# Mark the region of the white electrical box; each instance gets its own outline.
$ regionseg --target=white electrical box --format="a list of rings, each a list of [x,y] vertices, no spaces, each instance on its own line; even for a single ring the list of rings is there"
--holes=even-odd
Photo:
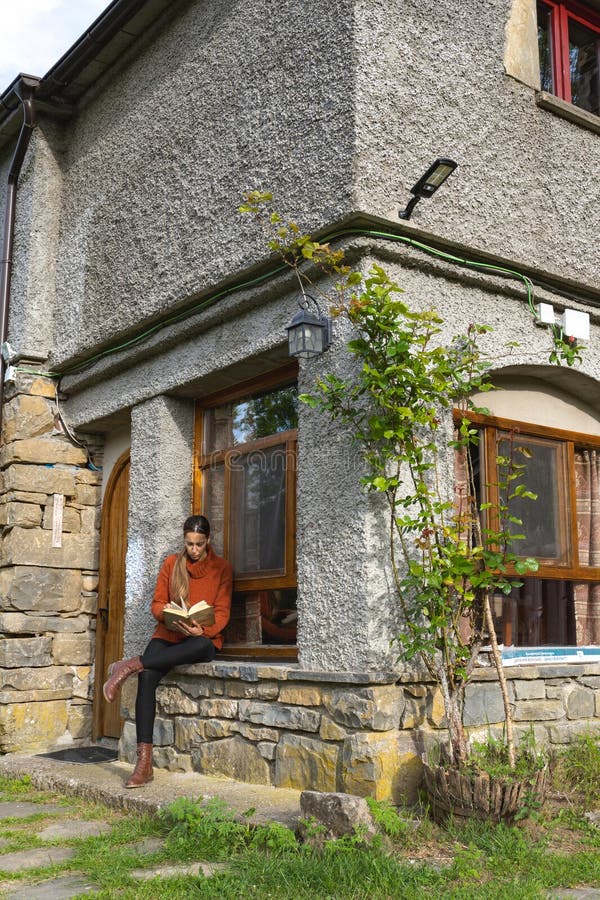
[[[537,324],[544,325],[554,325],[556,322],[554,308],[552,304],[541,302],[537,304],[538,319],[536,320]]]
[[[590,333],[590,318],[588,313],[570,309],[566,309],[563,314],[560,321],[563,331],[567,337],[573,338],[585,341],[589,341]]]

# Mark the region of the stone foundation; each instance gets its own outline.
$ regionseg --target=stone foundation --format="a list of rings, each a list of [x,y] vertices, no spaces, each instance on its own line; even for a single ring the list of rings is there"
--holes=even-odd
[[[324,791],[338,791],[400,802],[414,802],[421,774],[420,755],[427,746],[444,738],[444,705],[435,685],[414,673],[400,676],[390,673],[361,674],[306,671],[296,666],[269,664],[234,664],[217,662],[178,668],[158,686],[154,760],[157,766],[177,771],[195,771],[260,784]],[[600,730],[600,666],[586,665],[531,666],[507,669],[517,734],[533,728],[538,744],[562,745],[588,729]],[[493,672],[482,667],[467,690],[465,721],[472,735],[484,737],[490,730],[500,732],[503,713],[500,692]],[[127,717],[120,747],[122,757],[134,762],[135,748],[134,706],[136,683],[130,678],[122,693],[122,713]]]
[[[0,523],[2,530],[0,549],[0,751],[7,752],[86,742],[91,738],[92,702],[92,669],[94,660],[98,578],[97,563],[101,472],[90,469],[86,451],[69,440],[56,417],[54,382],[48,378],[20,373],[6,386],[1,451],[2,484],[0,496]],[[63,502],[62,529],[54,527],[54,505],[56,496]]]

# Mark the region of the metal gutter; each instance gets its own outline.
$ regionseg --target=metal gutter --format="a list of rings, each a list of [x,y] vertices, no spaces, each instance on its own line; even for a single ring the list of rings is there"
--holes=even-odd
[[[40,80],[29,76],[21,76],[17,83],[13,83],[13,90],[19,101],[23,111],[23,121],[8,173],[5,206],[2,252],[0,259],[0,345],[7,341],[10,296],[10,289],[14,244],[14,229],[18,181],[24,159],[36,123],[35,94]],[[0,354],[0,428],[1,430],[4,386],[5,362],[4,357]]]
[[[102,50],[142,7],[147,6],[148,0],[115,0],[110,4],[63,56],[56,62],[43,78],[40,91],[40,99],[46,99],[68,86],[82,69],[98,56]]]
[[[36,107],[40,113],[47,112],[50,116],[65,120],[76,114],[79,102],[89,88],[118,61],[122,58],[129,48],[163,16],[174,13],[186,0],[114,0],[108,6],[42,78],[35,78],[40,83],[36,93]],[[6,142],[16,130],[15,113],[19,106],[18,99],[15,95],[15,86],[21,79],[33,77],[21,74],[0,95],[0,145]]]

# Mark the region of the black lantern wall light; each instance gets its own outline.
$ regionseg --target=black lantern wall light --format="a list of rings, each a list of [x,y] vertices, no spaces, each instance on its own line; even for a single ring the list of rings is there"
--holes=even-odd
[[[298,300],[299,310],[287,327],[289,355],[299,358],[310,358],[320,354],[330,346],[332,339],[332,321],[330,317],[323,315],[316,299],[309,294],[303,293]],[[310,310],[314,307],[314,312]]]

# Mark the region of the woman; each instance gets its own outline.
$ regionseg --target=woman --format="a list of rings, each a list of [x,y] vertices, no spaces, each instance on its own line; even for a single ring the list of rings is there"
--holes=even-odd
[[[212,661],[223,642],[222,632],[230,617],[232,582],[232,569],[228,562],[214,553],[210,545],[210,524],[202,515],[189,517],[183,524],[184,548],[180,553],[168,556],[159,572],[151,611],[158,623],[148,645],[142,655],[112,663],[108,671],[109,677],[102,689],[107,702],[113,702],[123,682],[133,674],[139,674],[136,704],[137,761],[132,777],[125,783],[127,788],[139,787],[153,780],[152,761],[156,689],[162,677],[175,666]],[[163,609],[169,601],[179,602],[182,598],[188,606],[203,600],[214,607],[215,624],[203,626],[193,621],[175,622],[170,631],[163,622]]]

